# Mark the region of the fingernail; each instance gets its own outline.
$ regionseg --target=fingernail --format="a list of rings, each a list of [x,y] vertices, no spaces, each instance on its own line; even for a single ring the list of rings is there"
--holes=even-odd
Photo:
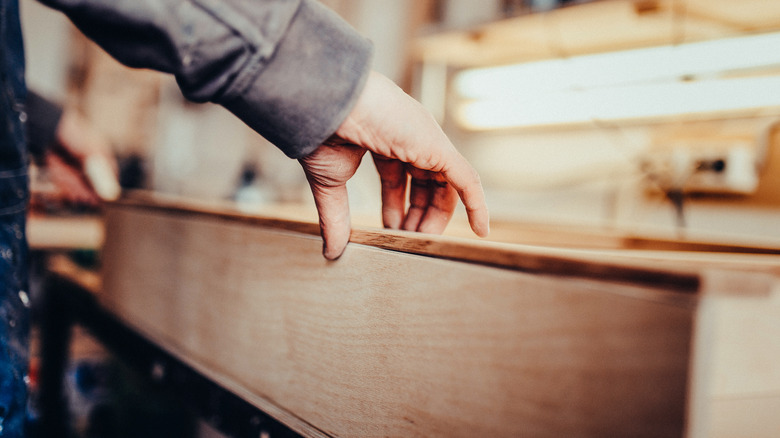
[[[396,230],[400,228],[403,220],[403,215],[395,211],[383,211],[383,226],[388,229],[392,229]]]
[[[488,236],[490,233],[490,224],[488,219],[484,224],[482,237],[488,237]]]
[[[388,229],[396,230],[400,229],[401,225],[402,219],[400,216],[396,216],[386,222],[385,221],[384,227]]]
[[[335,250],[333,250],[329,248],[324,244],[323,245],[323,249],[322,253],[323,255],[327,260],[334,261],[336,260],[342,255],[343,251],[339,252]]]
[[[489,222],[485,222],[480,224],[474,224],[476,225],[473,229],[475,233],[476,234],[480,237],[487,237],[490,233],[490,227]]]

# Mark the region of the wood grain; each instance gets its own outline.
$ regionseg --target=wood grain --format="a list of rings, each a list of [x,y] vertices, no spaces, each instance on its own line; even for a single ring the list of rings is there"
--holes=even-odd
[[[428,35],[418,39],[414,54],[418,61],[436,62],[456,67],[484,67],[614,51],[718,39],[758,32],[770,32],[780,29],[780,8],[776,3],[763,0],[745,0],[738,5],[730,0],[612,0],[582,3],[541,14],[524,15],[486,24],[480,27]],[[677,26],[686,29],[682,33]]]
[[[400,252],[536,273],[544,273],[572,277],[607,279],[635,284],[655,286],[677,291],[690,293],[697,292],[699,285],[699,276],[684,267],[680,269],[667,267],[662,270],[636,259],[609,258],[610,262],[593,264],[594,254],[586,251],[582,252],[568,249],[514,244],[392,230],[353,227],[349,242]],[[314,223],[268,216],[251,215],[236,210],[233,204],[200,203],[185,199],[140,193],[113,204],[114,209],[137,209],[161,212],[175,216],[208,218],[315,236],[319,236],[319,226]]]
[[[470,246],[460,241],[394,234],[383,240],[380,230],[352,236],[368,244],[351,244],[339,262],[326,262],[320,255],[321,243],[311,225],[242,218],[193,209],[122,204],[108,208],[104,304],[132,326],[305,435],[310,436],[447,436],[553,436],[682,436],[684,428],[688,370],[698,275],[690,272],[663,271],[637,265],[589,262],[595,269],[586,271],[584,259],[478,242]],[[669,276],[633,281],[625,272]],[[558,275],[571,268],[600,275]],[[429,253],[422,256],[401,251]]]

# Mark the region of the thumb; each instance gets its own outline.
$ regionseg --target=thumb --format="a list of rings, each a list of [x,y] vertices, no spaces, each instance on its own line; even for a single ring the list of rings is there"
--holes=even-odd
[[[349,240],[351,229],[350,213],[347,190],[345,184],[330,186],[321,185],[309,177],[309,182],[314,198],[319,217],[320,231],[323,241],[323,256],[329,260],[336,260],[342,255]]]

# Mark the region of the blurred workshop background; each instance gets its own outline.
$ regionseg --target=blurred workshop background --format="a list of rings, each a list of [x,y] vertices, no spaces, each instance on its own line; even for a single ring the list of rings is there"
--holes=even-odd
[[[393,79],[432,111],[460,150],[470,159],[483,178],[499,239],[502,221],[598,227],[657,235],[699,237],[752,242],[780,241],[780,196],[776,125],[780,112],[780,9],[778,2],[757,0],[616,0],[592,1],[517,0],[332,0],[324,1],[376,44],[375,68]],[[272,205],[301,205],[313,214],[308,189],[299,166],[218,106],[189,104],[182,98],[172,78],[122,67],[76,31],[64,17],[30,0],[22,2],[28,57],[28,82],[33,90],[77,108],[108,138],[121,163],[123,186],[209,200],[236,199],[250,210]],[[349,185],[352,207],[358,224],[379,225],[378,180],[369,162]]]

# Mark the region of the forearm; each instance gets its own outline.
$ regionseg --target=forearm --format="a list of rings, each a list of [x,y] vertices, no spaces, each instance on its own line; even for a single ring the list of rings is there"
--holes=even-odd
[[[371,45],[334,14],[312,0],[190,0],[40,0],[66,13],[81,30],[120,61],[132,67],[149,68],[174,74],[185,97],[195,101],[220,103],[291,157],[297,158],[308,154],[337,129],[356,101],[368,74]]]

